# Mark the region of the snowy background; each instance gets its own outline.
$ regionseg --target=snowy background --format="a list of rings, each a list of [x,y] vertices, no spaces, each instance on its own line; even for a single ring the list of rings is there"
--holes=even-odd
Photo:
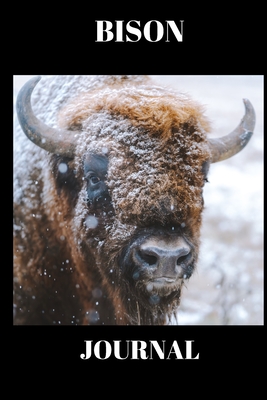
[[[183,325],[229,325],[263,325],[263,319],[263,75],[216,75],[164,76],[153,76],[157,81],[187,93],[206,106],[206,114],[212,122],[213,131],[210,137],[217,137],[230,133],[239,123],[244,114],[243,98],[248,98],[253,104],[256,114],[256,125],[253,137],[242,152],[230,159],[211,165],[207,184],[204,189],[205,208],[203,218],[201,249],[198,267],[184,289],[181,303],[178,313],[178,324]],[[14,75],[14,100],[19,89],[33,75]]]

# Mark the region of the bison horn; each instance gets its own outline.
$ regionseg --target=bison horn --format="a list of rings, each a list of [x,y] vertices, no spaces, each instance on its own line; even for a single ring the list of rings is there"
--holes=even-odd
[[[211,152],[211,161],[212,163],[224,160],[233,156],[242,150],[247,144],[252,136],[255,125],[256,118],[254,109],[252,105],[248,99],[243,99],[245,107],[245,114],[243,118],[240,123],[234,131],[227,135],[217,139],[209,139],[209,144]]]
[[[37,83],[40,81],[41,77],[39,76],[33,78],[26,82],[19,92],[17,97],[16,106],[18,119],[23,131],[26,135],[33,143],[49,152],[72,158],[74,156],[78,135],[79,132],[75,131],[75,136],[73,131],[55,129],[48,126],[38,119],[34,114],[31,105],[31,94]]]

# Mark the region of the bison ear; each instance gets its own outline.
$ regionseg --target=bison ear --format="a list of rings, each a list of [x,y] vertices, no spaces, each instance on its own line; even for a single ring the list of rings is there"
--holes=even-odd
[[[62,191],[66,194],[68,201],[73,205],[77,199],[78,194],[81,188],[81,182],[78,178],[77,180],[76,171],[74,167],[73,159],[65,157],[60,156],[57,154],[52,154],[50,159],[51,171],[53,175],[58,195],[60,195]]]
[[[26,136],[35,144],[51,153],[59,154],[59,155],[72,158],[74,156],[78,137],[80,133],[76,131],[62,130],[55,129],[48,126],[38,119],[34,114],[31,105],[31,94],[37,83],[40,81],[41,77],[38,76],[31,79],[22,87],[17,96],[16,106],[18,119],[22,129]]]
[[[255,125],[256,117],[254,109],[252,105],[248,99],[243,99],[245,107],[245,114],[243,118],[240,123],[234,131],[227,135],[217,139],[209,139],[209,145],[211,153],[211,162],[213,163],[224,160],[233,156],[242,150],[247,144],[252,136]]]

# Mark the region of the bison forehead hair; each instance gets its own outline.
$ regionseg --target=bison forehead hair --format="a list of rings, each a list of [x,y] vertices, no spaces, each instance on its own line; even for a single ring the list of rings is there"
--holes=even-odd
[[[204,181],[203,166],[211,156],[206,141],[206,134],[209,130],[209,123],[203,113],[203,108],[187,96],[168,89],[129,81],[122,80],[110,86],[84,93],[71,100],[59,113],[59,122],[62,127],[75,130],[79,128],[81,132],[76,154],[77,169],[83,165],[81,161],[86,153],[103,153],[104,148],[109,159],[107,182],[117,216],[121,222],[144,226],[153,223],[167,224],[172,223],[182,223],[189,219],[199,221],[202,208],[202,189]]]

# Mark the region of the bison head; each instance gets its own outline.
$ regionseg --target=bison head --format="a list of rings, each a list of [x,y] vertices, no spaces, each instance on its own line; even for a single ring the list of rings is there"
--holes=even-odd
[[[53,181],[68,221],[68,236],[72,237],[72,251],[77,270],[85,277],[87,270],[95,266],[99,271],[103,284],[112,300],[118,323],[163,324],[179,304],[182,285],[194,271],[198,255],[200,226],[203,207],[202,191],[206,180],[210,164],[231,157],[244,147],[252,135],[255,123],[255,115],[252,105],[248,100],[244,100],[246,113],[238,127],[230,134],[218,139],[206,138],[210,128],[201,106],[186,96],[171,90],[151,85],[145,81],[139,83],[126,79],[116,80],[110,84],[73,97],[59,110],[58,117],[59,130],[45,125],[33,113],[30,100],[32,91],[40,78],[33,78],[22,89],[17,98],[17,109],[19,121],[25,133],[35,144],[51,153]]]

